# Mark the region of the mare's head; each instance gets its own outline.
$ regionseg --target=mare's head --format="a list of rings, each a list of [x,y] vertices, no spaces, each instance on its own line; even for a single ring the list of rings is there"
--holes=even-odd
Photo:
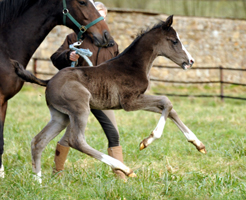
[[[66,4],[67,10],[65,10],[65,14],[66,13],[68,9],[70,15],[80,24],[84,26],[85,26],[97,19],[101,16],[97,10],[96,8],[93,0],[60,0],[62,6],[62,1],[67,3]],[[98,46],[111,46],[114,44],[114,40],[110,34],[109,29],[105,21],[106,20],[100,20],[86,30],[86,34],[88,34],[92,39],[93,37],[94,44]],[[67,17],[66,16],[66,20],[65,25],[73,29],[77,34],[81,31],[79,29],[74,22]],[[60,14],[62,14],[62,10],[61,9]],[[64,9],[63,12],[64,14]]]
[[[184,69],[187,69],[193,66],[194,60],[186,49],[181,42],[178,34],[171,26],[173,22],[173,16],[169,16],[166,21],[161,23],[159,28],[161,28],[161,32],[159,36],[155,35],[155,37],[157,37],[161,38],[156,47],[156,48],[158,55],[167,57],[168,58],[180,66]]]

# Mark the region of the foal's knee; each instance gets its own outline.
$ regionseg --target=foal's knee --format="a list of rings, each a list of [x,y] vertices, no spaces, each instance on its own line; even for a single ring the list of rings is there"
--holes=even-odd
[[[36,147],[37,142],[36,141],[36,137],[34,137],[31,142],[31,150],[33,151]]]
[[[44,143],[43,143],[41,138],[37,136],[36,136],[32,139],[31,144],[31,150],[34,151],[41,151],[44,147]]]
[[[84,141],[86,140],[82,140],[77,138],[78,139],[73,138],[69,138],[69,146],[77,150],[83,152],[81,153],[85,153],[85,148],[87,145],[88,144]]]
[[[173,106],[171,102],[168,98],[169,97],[163,96],[161,102],[162,105],[161,110],[165,110],[164,109],[169,112],[172,110]]]

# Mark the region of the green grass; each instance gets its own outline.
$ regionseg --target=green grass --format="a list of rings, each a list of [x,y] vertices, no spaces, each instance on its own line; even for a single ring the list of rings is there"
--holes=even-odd
[[[5,128],[5,152],[3,158],[6,173],[5,178],[0,180],[0,199],[106,199],[124,199],[128,200],[137,199],[154,199],[158,200],[163,199],[188,199],[215,199],[246,199],[246,139],[245,135],[246,123],[245,101],[230,100],[226,99],[224,103],[215,98],[170,98],[175,109],[183,121],[197,136],[206,146],[208,153],[204,155],[198,152],[192,144],[188,143],[183,135],[175,125],[168,119],[162,137],[143,151],[139,151],[138,146],[141,140],[148,136],[155,127],[161,115],[142,111],[133,112],[115,111],[121,138],[121,144],[123,148],[125,163],[135,171],[137,178],[128,178],[127,183],[117,180],[108,166],[94,159],[75,150],[70,150],[64,176],[60,178],[52,176],[52,171],[55,146],[62,134],[49,143],[42,155],[42,166],[43,182],[41,186],[32,178],[30,144],[31,140],[43,127],[49,120],[49,113],[45,103],[44,88],[27,85],[14,98],[9,101],[9,105]],[[95,148],[105,153],[107,152],[107,141],[97,121],[91,115],[86,131],[86,138],[88,143]]]

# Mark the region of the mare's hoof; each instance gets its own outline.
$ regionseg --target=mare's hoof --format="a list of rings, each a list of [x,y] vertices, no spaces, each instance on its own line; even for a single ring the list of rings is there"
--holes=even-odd
[[[137,175],[133,172],[129,174],[128,177],[137,177]]]

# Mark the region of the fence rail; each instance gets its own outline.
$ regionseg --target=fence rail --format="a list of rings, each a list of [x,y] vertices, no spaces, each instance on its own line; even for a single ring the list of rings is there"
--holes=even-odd
[[[183,81],[167,80],[152,78],[150,78],[151,81],[167,83],[171,83],[188,84],[212,84],[219,83],[220,85],[220,94],[216,95],[207,95],[199,94],[201,95],[183,94],[166,94],[165,92],[165,95],[170,96],[174,96],[187,97],[191,96],[196,97],[220,97],[223,102],[224,98],[235,99],[242,100],[246,100],[246,98],[224,95],[224,84],[230,84],[235,85],[246,86],[246,84],[242,83],[232,82],[228,81],[224,81],[224,79],[223,72],[228,70],[231,71],[245,71],[246,73],[246,69],[236,68],[225,68],[222,66],[218,66],[220,67],[197,67],[189,69],[190,70],[198,70],[196,69],[203,70],[219,70],[219,80],[215,81],[188,81],[190,82]],[[34,57],[33,60],[33,72],[36,77],[37,74],[48,75],[54,75],[54,73],[40,72],[37,71],[37,66],[38,68],[37,62],[40,61],[46,61],[51,62],[50,59],[46,58],[38,58]],[[170,69],[180,69],[180,67],[168,66],[153,65],[153,67],[157,68]],[[162,95],[164,94],[158,93],[154,93],[158,95]]]
[[[245,71],[246,73],[246,69],[236,68],[225,68],[222,66],[218,66],[220,67],[197,67],[189,69],[190,70],[198,70],[196,69],[203,70],[219,70],[219,80],[215,81],[191,81],[187,82],[183,81],[167,80],[158,79],[152,78],[149,79],[152,81],[163,82],[170,83],[189,84],[210,84],[219,83],[220,85],[220,94],[218,95],[201,95],[181,94],[166,94],[164,95],[171,96],[176,96],[187,97],[191,96],[196,97],[219,97],[223,102],[224,98],[226,98],[242,100],[246,100],[246,98],[241,97],[237,97],[224,95],[224,84],[230,84],[235,85],[246,86],[246,84],[242,83],[232,82],[228,81],[224,81],[224,79],[223,72],[227,70],[232,71]],[[180,69],[180,67],[167,66],[153,65],[153,67],[167,69]],[[155,94],[161,95],[161,93],[157,93]]]

